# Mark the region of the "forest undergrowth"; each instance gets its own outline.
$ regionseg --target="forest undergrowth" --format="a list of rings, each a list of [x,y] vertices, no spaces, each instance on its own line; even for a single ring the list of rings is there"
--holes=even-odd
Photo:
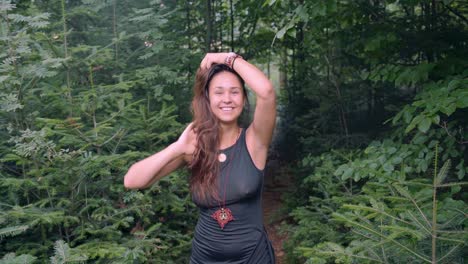
[[[283,263],[439,263],[465,263],[467,254],[468,88],[468,7],[463,0],[305,1],[294,0],[234,1],[216,0],[197,1],[57,0],[0,0],[0,198],[0,263],[187,263],[197,214],[188,190],[188,172],[181,169],[144,191],[124,190],[123,177],[131,164],[165,147],[176,139],[190,120],[191,89],[197,67],[206,52],[235,51],[264,70],[277,88],[278,119],[272,156],[272,168],[285,177],[266,185],[266,193],[271,199],[265,224],[274,228],[277,252]]]

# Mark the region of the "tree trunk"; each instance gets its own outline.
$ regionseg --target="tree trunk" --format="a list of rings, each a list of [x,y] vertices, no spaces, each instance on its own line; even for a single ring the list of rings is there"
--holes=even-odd
[[[223,34],[224,16],[222,15],[220,17],[220,21],[216,23],[216,21],[215,20],[215,24],[218,25],[217,27],[218,37],[217,35],[216,47],[216,51],[218,52],[223,51]],[[218,13],[222,14],[223,10],[222,11],[222,7],[220,3],[219,2],[217,7],[215,3],[215,5],[218,9],[214,8],[213,17],[217,18],[215,14]]]
[[[61,3],[62,14],[63,32],[63,39],[64,57],[66,61],[68,58],[68,53],[67,32],[66,13],[65,4],[65,0],[62,0]],[[67,96],[69,103],[70,110],[69,113],[69,117],[73,116],[72,98],[70,80],[70,69],[67,61],[66,68],[66,78],[67,92]]]
[[[116,10],[117,0],[114,0],[113,3],[113,33],[115,41],[114,47],[115,51],[115,60],[117,64],[118,56],[118,44],[117,37],[118,39],[117,29]]]
[[[331,81],[333,86],[334,86],[337,98],[337,105],[339,113],[339,117],[344,133],[346,145],[348,145],[349,137],[349,133],[348,129],[346,113],[344,103],[342,96],[340,75],[341,71],[341,62],[340,64],[341,57],[341,53],[342,49],[341,48],[342,44],[340,40],[337,40],[331,50],[331,58],[328,59],[328,63],[330,63],[331,71]],[[341,30],[341,26],[337,23],[336,25],[339,32]],[[339,4],[337,1],[337,11],[339,8]]]
[[[186,1],[186,24],[187,22],[186,29],[187,27],[186,33],[188,44],[189,51],[191,51],[193,50],[192,45],[192,38],[191,19],[191,15],[190,8],[191,3],[190,1]],[[192,72],[190,63],[188,63],[187,66],[187,70],[189,73]],[[187,83],[190,83],[191,76],[189,75],[187,75]]]
[[[230,37],[231,38],[230,41],[231,51],[234,51],[234,17],[233,13],[234,13],[233,7],[233,3],[232,0],[230,0],[230,19],[231,25],[230,30],[231,28]]]
[[[288,57],[287,52],[287,48],[283,48],[281,53],[281,57],[280,59],[281,61],[279,69],[279,82],[280,88],[284,89],[287,88],[287,82],[288,80],[287,75]]]
[[[206,27],[205,50],[207,52],[211,51],[212,35],[212,18],[211,13],[212,11],[211,0],[206,0],[205,20]]]

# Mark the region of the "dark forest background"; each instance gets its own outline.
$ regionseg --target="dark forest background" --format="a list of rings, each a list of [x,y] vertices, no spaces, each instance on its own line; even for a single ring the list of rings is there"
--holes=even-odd
[[[132,163],[161,149],[176,139],[191,118],[189,107],[195,71],[206,52],[235,51],[264,70],[277,87],[279,118],[270,156],[281,164],[274,177],[290,177],[294,192],[284,192],[283,231],[289,235],[285,245],[287,263],[465,263],[467,254],[468,88],[468,2],[459,0],[223,0],[184,1],[164,0],[131,1],[127,0],[0,0],[0,263],[187,263],[197,211],[188,194],[186,170],[179,170],[145,191],[126,191],[123,186],[123,176]]]

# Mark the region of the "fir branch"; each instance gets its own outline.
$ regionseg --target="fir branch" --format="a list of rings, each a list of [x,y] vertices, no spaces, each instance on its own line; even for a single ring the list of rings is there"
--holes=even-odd
[[[429,235],[431,234],[431,230],[430,230],[422,223],[416,218],[417,217],[413,215],[411,211],[407,211],[407,212],[412,219],[413,220],[418,224],[418,226],[428,233]]]
[[[440,262],[454,252],[461,244],[457,244],[459,245],[456,245],[451,249],[443,256],[438,259],[437,262]]]
[[[399,222],[401,222],[408,225],[412,225],[412,223],[406,221],[400,218],[394,216],[387,213],[383,210],[378,209],[366,206],[354,205],[350,204],[346,204],[342,206],[344,207],[342,208],[347,208],[357,210],[372,211],[388,217]]]
[[[29,227],[28,225],[22,225],[20,226],[15,226],[3,228],[0,229],[0,240],[8,236],[15,236],[20,234],[26,231]]]
[[[332,215],[339,220],[343,221],[353,226],[356,226],[368,231],[369,232],[391,242],[410,253],[420,259],[424,261],[424,262],[431,263],[431,260],[420,254],[411,249],[395,240],[391,238],[387,237],[383,235],[379,232],[371,228],[356,221],[354,221],[343,215],[339,213],[333,213]]]
[[[410,200],[416,208],[425,221],[429,228],[430,227],[432,226],[430,221],[428,219],[412,196],[411,196],[409,192],[403,189],[401,186],[394,184],[393,187],[403,196]]]

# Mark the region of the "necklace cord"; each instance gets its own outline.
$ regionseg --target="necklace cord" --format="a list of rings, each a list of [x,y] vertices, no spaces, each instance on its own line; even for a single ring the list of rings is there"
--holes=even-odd
[[[230,174],[232,167],[232,162],[234,159],[238,151],[237,152],[238,145],[238,141],[240,138],[242,131],[242,129],[240,129],[236,140],[234,144],[233,153],[230,158],[227,165],[225,166],[230,166],[227,168],[226,175],[224,185],[224,193],[222,203],[222,207],[219,200],[218,199],[218,203],[219,207],[224,208],[226,203],[227,184]]]

